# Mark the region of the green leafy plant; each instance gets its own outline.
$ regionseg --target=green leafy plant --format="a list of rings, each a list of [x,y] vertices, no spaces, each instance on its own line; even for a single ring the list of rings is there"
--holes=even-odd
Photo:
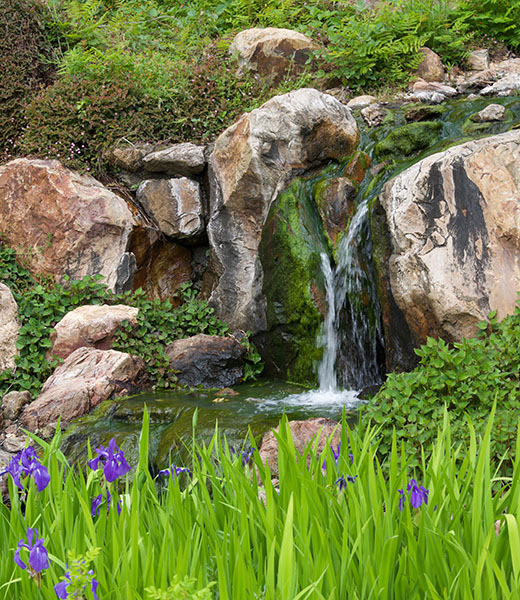
[[[450,345],[441,339],[435,340],[431,338],[416,352],[420,359],[418,367],[410,373],[391,374],[384,385],[363,411],[362,417],[382,426],[382,442],[379,449],[383,454],[389,451],[392,443],[392,427],[398,441],[407,441],[410,464],[415,465],[420,463],[421,446],[430,444],[436,435],[437,428],[442,421],[445,405],[452,416],[452,442],[458,444],[468,439],[469,432],[464,416],[468,415],[473,420],[477,433],[482,433],[486,417],[496,400],[497,410],[491,440],[493,451],[496,455],[504,457],[503,467],[510,469],[517,428],[517,422],[520,417],[519,403],[520,397],[520,307],[516,307],[514,314],[497,323],[496,313],[491,313],[488,321],[481,323],[481,336]]]
[[[167,590],[163,591],[153,587],[146,588],[145,591],[152,600],[179,600],[183,599],[190,600],[212,600],[213,596],[211,589],[214,584],[213,582],[202,589],[197,589],[197,583],[196,579],[185,577],[182,581],[176,574],[173,579],[173,582]]]

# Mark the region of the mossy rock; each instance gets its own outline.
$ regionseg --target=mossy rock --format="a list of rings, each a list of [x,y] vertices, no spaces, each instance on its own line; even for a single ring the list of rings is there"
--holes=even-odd
[[[305,182],[296,182],[273,203],[263,230],[260,253],[264,274],[264,290],[267,313],[267,333],[255,340],[266,364],[266,373],[296,382],[314,384],[316,380],[315,367],[323,351],[317,347],[316,340],[326,309],[324,284],[321,266],[321,252],[331,254],[321,219]]]
[[[433,105],[426,105],[419,103],[407,106],[404,114],[406,121],[419,122],[430,121],[439,118],[447,109],[443,104]]]
[[[472,120],[476,113],[472,115],[466,120],[462,126],[462,132],[466,135],[472,137],[476,137],[484,135],[491,135],[501,133],[514,121],[514,115],[511,110],[507,110],[504,119],[499,121],[493,121],[477,122]]]
[[[375,154],[380,158],[400,158],[407,157],[427,148],[436,142],[442,129],[442,123],[433,121],[424,121],[422,122],[410,123],[394,129],[390,134],[375,146]]]

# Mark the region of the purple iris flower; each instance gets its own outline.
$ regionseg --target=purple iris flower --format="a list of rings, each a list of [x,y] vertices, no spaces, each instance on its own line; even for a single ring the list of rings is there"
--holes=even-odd
[[[91,516],[93,517],[98,515],[100,511],[101,504],[103,503],[103,496],[104,495],[100,494],[92,500],[91,507]],[[107,488],[106,494],[107,512],[108,512],[110,508],[111,499],[111,495]],[[121,500],[118,500],[116,506],[118,514],[119,515],[121,514],[122,506]]]
[[[421,503],[428,504],[428,499],[429,491],[421,485],[418,485],[416,480],[413,477],[407,487],[407,491],[410,495],[410,502],[413,508],[418,508],[423,504]],[[406,495],[403,489],[399,489],[398,491],[400,495],[399,504],[399,510],[403,510],[406,500]]]
[[[347,482],[354,483],[358,475],[353,476],[347,475],[346,478],[342,476],[335,481],[335,485],[337,485],[339,490],[339,491],[343,491],[347,486]]]
[[[54,588],[56,594],[59,599],[65,600],[69,598],[67,590],[68,586],[72,582],[71,578],[70,571],[66,571],[65,576],[65,580],[55,585]],[[91,570],[87,573],[90,577],[91,589],[94,599],[95,600],[99,600],[96,591],[99,584],[97,580],[93,578],[94,572]],[[76,597],[76,593],[73,597],[71,594],[70,598]],[[86,585],[82,588],[85,589]]]
[[[125,458],[123,453],[116,444],[115,440],[113,437],[109,443],[108,447],[101,446],[95,450],[98,456],[88,461],[89,467],[94,470],[98,469],[99,463],[103,466],[104,475],[107,482],[112,482],[119,477],[129,472],[130,468]]]
[[[237,451],[234,446],[229,446],[230,453],[232,459],[238,458],[243,466],[249,465],[251,463],[253,454],[255,450],[254,448],[251,448],[247,451]]]
[[[27,569],[27,565],[20,559],[20,550],[25,547],[29,552],[29,557],[28,561],[30,570],[36,574],[49,567],[48,554],[46,549],[43,544],[44,542],[44,538],[38,538],[38,529],[27,528],[27,544],[24,539],[19,541],[14,557],[15,563],[23,569]]]
[[[330,446],[334,459],[335,464],[337,465],[340,457],[341,449],[341,442],[339,442],[336,449],[336,451],[332,445],[330,445]],[[354,458],[352,453],[348,454],[351,464],[353,463]],[[326,469],[326,461],[324,461],[322,467],[325,471]]]
[[[188,468],[182,467],[178,467],[174,465],[170,465],[169,469],[160,470],[157,476],[171,476],[172,480],[175,481],[175,478],[180,474],[185,472],[191,478],[191,472]]]
[[[20,480],[21,476],[32,476],[39,492],[46,488],[50,481],[50,476],[46,467],[41,464],[37,455],[33,447],[29,446],[18,453],[12,458],[6,468],[0,472],[0,476],[7,474],[11,475],[15,484],[19,489],[23,490],[24,488]]]

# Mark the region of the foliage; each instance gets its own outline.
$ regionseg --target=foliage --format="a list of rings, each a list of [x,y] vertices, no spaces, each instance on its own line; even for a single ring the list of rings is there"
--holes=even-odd
[[[431,338],[416,352],[420,358],[419,366],[412,372],[390,375],[382,388],[363,411],[363,419],[369,419],[382,427],[382,440],[380,451],[384,453],[390,449],[392,441],[392,426],[399,442],[407,440],[410,464],[417,465],[420,461],[421,445],[428,446],[434,439],[446,406],[452,418],[452,442],[456,444],[468,439],[470,434],[465,417],[466,413],[473,421],[478,434],[482,433],[486,418],[496,400],[498,408],[492,433],[492,450],[496,456],[508,456],[503,467],[511,467],[511,452],[514,447],[518,420],[520,416],[519,406],[520,394],[520,306],[516,307],[515,313],[498,323],[494,312],[490,314],[489,321],[481,324],[481,337],[468,339],[450,346],[441,339],[437,341]]]
[[[185,284],[181,289],[182,304],[175,309],[170,301],[150,300],[141,289],[120,295],[112,294],[100,280],[101,276],[92,277],[86,276],[78,281],[67,281],[64,285],[35,281],[25,269],[18,264],[15,251],[0,244],[0,280],[9,286],[18,304],[20,325],[17,346],[19,353],[15,360],[15,370],[0,372],[0,397],[10,389],[29,390],[33,396],[38,394],[43,384],[58,363],[57,358],[46,356],[51,346],[50,336],[53,326],[70,311],[85,304],[112,304],[121,303],[139,308],[137,328],[126,322],[116,334],[113,348],[142,357],[146,364],[153,384],[159,387],[174,387],[176,383],[175,373],[171,372],[165,346],[174,340],[202,333],[225,336],[229,333],[229,327],[214,316],[214,310],[205,301],[198,299],[190,284]],[[244,380],[256,377],[264,368],[257,350],[246,335],[243,341],[247,348]]]
[[[457,7],[457,15],[467,23],[469,28],[477,36],[492,42],[502,42],[513,51],[520,49],[520,32],[518,26],[520,19],[520,0],[459,0]]]
[[[90,501],[99,491],[98,479],[69,467],[59,448],[59,431],[51,444],[44,444],[44,462],[50,471],[50,485],[39,494],[32,483],[24,500],[10,481],[10,507],[0,503],[0,598],[52,598],[52,587],[62,577],[68,552],[83,556],[91,548],[102,548],[90,565],[99,584],[98,597],[125,600],[145,600],[151,597],[168,598],[168,589],[184,586],[188,598],[207,597],[209,587],[214,582],[216,598],[261,598],[265,600],[407,598],[449,598],[454,600],[500,598],[517,598],[520,587],[520,471],[517,463],[510,479],[497,479],[497,463],[490,450],[492,415],[481,438],[469,423],[470,443],[454,449],[447,413],[435,443],[424,449],[432,457],[413,472],[406,463],[406,440],[401,450],[394,439],[386,470],[376,458],[380,432],[370,428],[351,431],[344,425],[341,432],[341,452],[316,452],[316,443],[306,447],[301,458],[296,451],[286,419],[281,422],[278,435],[278,480],[275,484],[269,468],[254,451],[252,468],[233,458],[217,430],[208,447],[192,444],[192,478],[168,478],[168,485],[159,487],[148,470],[148,445],[149,417],[145,414],[141,436],[139,460],[133,478],[117,492],[121,513],[116,512],[114,497],[110,509],[91,514]],[[28,527],[37,527],[49,551],[49,567],[41,575],[41,588],[13,562],[13,552]],[[415,487],[424,492],[420,502],[412,499],[408,489]]]
[[[178,600],[184,598],[194,600],[212,600],[213,596],[212,597],[211,589],[213,582],[211,583],[203,589],[197,590],[197,580],[194,578],[190,578],[186,577],[181,581],[177,575],[174,575],[173,582],[165,592],[154,587],[148,587],[145,591],[152,600]]]
[[[24,127],[23,109],[28,98],[43,84],[48,81],[52,73],[52,45],[44,24],[50,19],[44,4],[33,0],[3,0],[0,12],[0,54],[2,58],[2,77],[0,81],[0,161],[8,159],[17,153],[17,140]]]

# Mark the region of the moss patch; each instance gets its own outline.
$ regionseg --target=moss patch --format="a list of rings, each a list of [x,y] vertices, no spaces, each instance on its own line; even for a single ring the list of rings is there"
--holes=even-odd
[[[330,253],[323,226],[311,194],[307,193],[305,182],[295,182],[272,206],[265,225],[260,248],[260,255],[264,273],[264,292],[267,302],[267,332],[262,348],[267,371],[293,381],[312,384],[316,381],[315,364],[321,357],[322,350],[316,346],[316,340],[326,307],[325,300],[325,290],[321,268],[321,252]]]
[[[376,145],[375,150],[375,154],[380,158],[400,158],[410,156],[415,153],[427,148],[436,142],[442,129],[442,125],[440,122],[428,121],[412,123],[404,125],[393,130],[389,135]]]

